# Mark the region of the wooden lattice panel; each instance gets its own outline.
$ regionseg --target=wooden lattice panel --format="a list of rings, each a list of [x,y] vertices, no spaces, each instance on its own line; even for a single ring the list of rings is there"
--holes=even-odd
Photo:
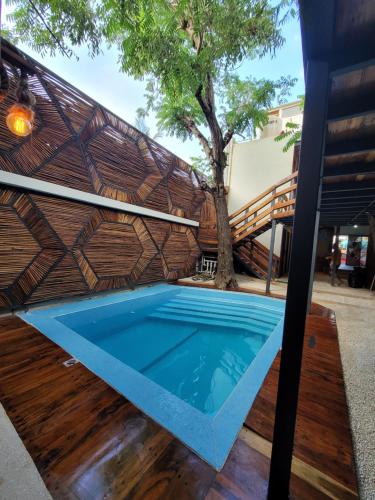
[[[122,120],[111,113],[70,85],[36,63],[34,75],[30,77],[29,85],[36,98],[36,120],[32,136],[19,139],[9,132],[5,124],[6,110],[15,102],[16,74],[11,67],[7,66],[11,84],[9,94],[0,105],[0,169],[32,177],[103,196],[177,215],[199,220],[201,207],[205,197],[190,166]]]
[[[182,277],[190,273],[200,252],[196,231],[188,227],[145,217],[139,217],[53,197],[12,190],[3,186],[0,196],[0,308],[12,308],[23,304],[123,287],[131,287],[139,283]],[[145,135],[18,50],[18,55],[34,66],[35,72],[29,78],[29,86],[36,98],[36,118],[33,133],[29,137],[19,138],[9,132],[5,123],[7,110],[14,103],[18,72],[6,62],[10,83],[10,90],[5,100],[0,103],[0,169],[163,212],[200,221],[202,208],[206,203],[206,194],[200,189],[200,181],[189,165]]]
[[[106,126],[88,145],[88,151],[96,166],[97,171],[102,180],[102,184],[124,191],[136,191],[144,181],[147,175],[145,166],[137,144],[130,140],[115,129]]]
[[[163,176],[168,175],[170,171],[174,169],[174,156],[159,145],[153,141],[149,142],[150,151],[157,161],[161,172]]]
[[[3,208],[0,223],[0,287],[5,288],[12,284],[20,273],[29,265],[35,256],[41,249],[39,245],[23,222],[18,216],[14,208],[9,206]],[[11,248],[11,252],[7,251],[7,248]]]
[[[28,194],[9,189],[0,190],[0,309],[10,309],[25,304],[119,288],[129,288],[142,283],[182,277],[190,273],[200,252],[195,233],[191,228],[154,219],[130,215],[122,212],[98,208],[85,204],[42,195]]]

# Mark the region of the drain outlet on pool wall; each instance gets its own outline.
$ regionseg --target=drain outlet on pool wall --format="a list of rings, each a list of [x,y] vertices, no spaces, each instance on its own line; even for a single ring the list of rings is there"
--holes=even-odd
[[[63,364],[65,367],[69,367],[79,363],[79,361],[75,358],[71,358],[63,362]]]

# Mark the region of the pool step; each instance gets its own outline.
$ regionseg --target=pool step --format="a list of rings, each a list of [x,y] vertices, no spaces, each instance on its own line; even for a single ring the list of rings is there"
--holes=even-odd
[[[196,328],[192,330],[192,331],[189,335],[185,337],[165,351],[164,351],[157,357],[150,362],[139,371],[144,374],[151,370],[154,366],[161,362],[164,359],[171,353],[182,346],[183,344],[187,342],[199,331],[198,328]]]
[[[224,310],[232,310],[246,312],[253,312],[258,314],[258,312],[263,315],[272,318],[279,318],[283,313],[283,311],[266,309],[260,306],[252,304],[238,304],[230,302],[217,300],[208,300],[207,301],[205,297],[204,302],[209,307],[218,307]],[[183,303],[202,304],[202,299],[199,300],[194,298],[177,295],[171,300],[174,300]]]
[[[227,312],[217,311],[205,308],[204,306],[194,308],[194,307],[185,308],[180,306],[179,304],[174,304],[169,302],[157,309],[157,311],[167,308],[172,312],[178,314],[183,314],[191,316],[211,318],[215,320],[226,321],[230,322],[230,326],[238,326],[245,325],[245,327],[251,326],[259,333],[272,330],[276,325],[276,323],[271,323],[260,320],[253,317],[249,317],[249,315],[244,316],[228,314]]]
[[[204,300],[201,296],[190,293],[181,292],[174,297],[177,299],[201,304],[203,300],[206,304],[215,305],[232,309],[232,308],[248,310],[250,309],[272,317],[279,318],[284,314],[284,307],[274,307],[267,305],[262,305],[255,303],[250,303],[246,301],[241,301],[228,299],[209,297],[205,296]]]
[[[255,311],[249,308],[239,308],[223,305],[203,305],[201,303],[179,299],[174,299],[167,302],[164,306],[168,306],[188,311],[196,311],[212,313],[222,316],[244,319],[251,319],[260,324],[269,324],[274,327],[280,320],[281,316],[270,316],[259,311]]]
[[[166,307],[160,307],[154,312],[147,316],[150,318],[156,318],[168,320],[213,326],[217,326],[229,328],[241,328],[253,333],[264,337],[268,337],[272,330],[272,328],[265,329],[261,329],[248,322],[243,321],[239,322],[232,319],[224,320],[208,313],[201,314],[199,313],[191,312],[187,315],[185,314],[181,314],[181,311]]]

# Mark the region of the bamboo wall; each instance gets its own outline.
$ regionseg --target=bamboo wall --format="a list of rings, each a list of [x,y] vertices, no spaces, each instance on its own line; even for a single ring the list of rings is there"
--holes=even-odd
[[[151,218],[138,216],[53,197],[14,190],[0,184],[0,308],[7,309],[41,301],[119,288],[126,288],[153,281],[178,278],[190,274],[200,253],[196,229]],[[198,221],[207,210],[201,210],[212,202],[200,188],[197,176],[187,164],[34,61],[26,59],[34,64],[35,74],[29,78],[29,85],[37,100],[36,111],[36,126],[31,137],[21,139],[9,133],[5,124],[6,111],[14,101],[15,79],[14,67],[7,65],[12,85],[8,96],[0,105],[0,169],[92,193]],[[203,228],[199,237],[205,237]]]

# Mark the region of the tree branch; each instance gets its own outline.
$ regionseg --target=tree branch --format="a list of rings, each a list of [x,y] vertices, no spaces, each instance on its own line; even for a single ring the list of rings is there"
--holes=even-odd
[[[187,34],[190,39],[192,43],[193,48],[196,50],[197,54],[199,54],[203,44],[203,39],[204,37],[202,32],[197,33],[199,34],[194,33],[194,30],[192,18],[188,19],[185,18],[181,19],[181,29]]]
[[[184,125],[188,132],[196,137],[200,143],[206,155],[211,162],[212,160],[212,151],[208,141],[190,117],[181,117],[181,121]]]
[[[228,129],[223,138],[224,146],[225,148],[228,145],[232,138],[234,134],[234,130],[232,129]]]
[[[202,93],[203,89],[203,87],[201,83],[196,91],[195,96],[205,116],[210,113],[211,110],[209,106],[204,98]]]
[[[203,94],[203,84],[199,85],[195,95],[198,102],[205,116],[211,133],[212,145],[212,157],[216,167],[223,169],[225,165],[224,145],[222,131],[217,119],[215,112],[215,99],[213,85],[211,75],[207,74],[206,91]]]
[[[214,193],[215,189],[211,186],[210,186],[206,180],[202,179],[200,179],[200,187],[202,191],[208,192],[212,195],[214,195]]]

